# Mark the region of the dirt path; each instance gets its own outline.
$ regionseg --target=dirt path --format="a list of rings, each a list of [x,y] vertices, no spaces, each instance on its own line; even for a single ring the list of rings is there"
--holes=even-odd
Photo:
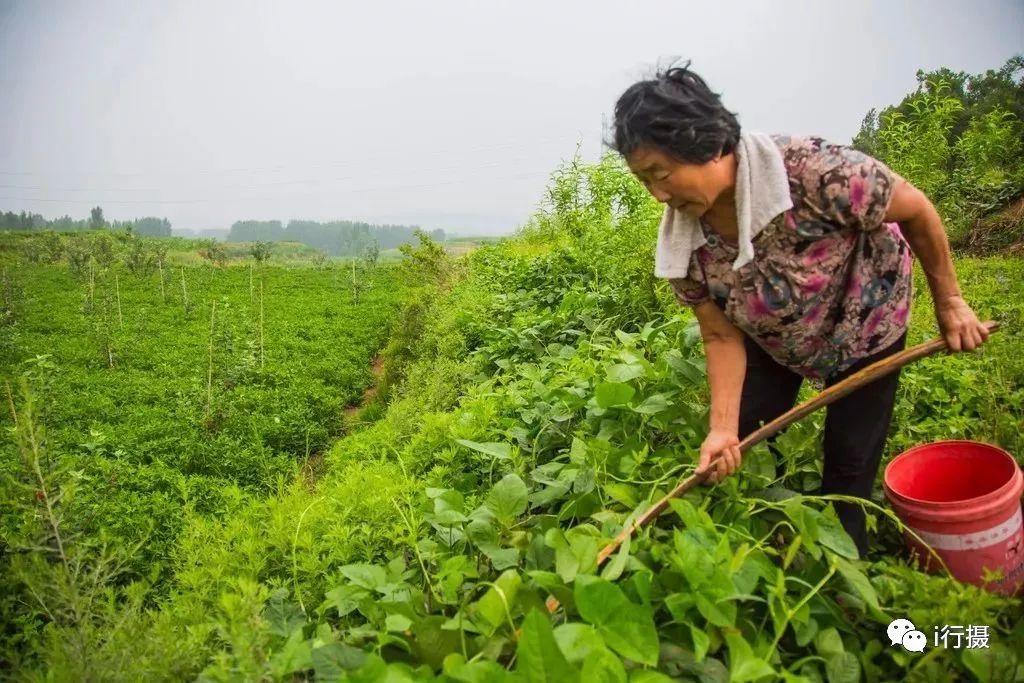
[[[375,356],[371,367],[374,378],[374,383],[364,391],[359,403],[345,408],[343,412],[346,418],[351,418],[364,406],[371,402],[376,397],[378,390],[377,384],[383,373],[383,359],[379,356]]]
[[[362,408],[370,403],[376,396],[378,392],[378,383],[383,373],[383,359],[379,356],[375,356],[372,362],[371,368],[375,382],[364,391],[358,403],[347,407],[342,411],[346,421],[351,420]],[[303,463],[301,473],[306,485],[310,492],[315,492],[316,484],[322,474],[325,451],[312,453]]]

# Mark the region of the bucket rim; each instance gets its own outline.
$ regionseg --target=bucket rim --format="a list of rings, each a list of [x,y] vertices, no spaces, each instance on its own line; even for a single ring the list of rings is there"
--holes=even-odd
[[[939,511],[947,511],[953,509],[960,509],[966,504],[997,504],[1016,488],[1018,498],[1024,486],[1024,477],[1020,466],[1012,454],[995,444],[965,439],[950,439],[930,442],[916,445],[895,456],[886,466],[883,475],[883,489],[887,495],[902,502],[929,507]],[[931,501],[910,496],[897,491],[890,486],[888,481],[890,469],[898,461],[928,447],[958,444],[983,447],[1004,457],[1014,468],[1013,474],[997,489],[974,497],[951,501]]]

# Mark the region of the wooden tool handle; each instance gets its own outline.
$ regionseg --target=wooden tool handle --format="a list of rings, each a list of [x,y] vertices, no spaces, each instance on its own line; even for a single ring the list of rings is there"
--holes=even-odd
[[[746,452],[755,445],[779,432],[805,416],[902,367],[919,359],[933,354],[948,347],[943,337],[939,337],[932,340],[904,350],[880,360],[826,389],[745,437],[740,444],[740,452]],[[600,551],[597,561],[598,567],[619,548],[623,542],[637,530],[656,517],[668,506],[669,502],[705,480],[710,475],[710,468],[700,475],[695,474],[688,477],[649,508],[630,525],[623,529],[615,539]],[[999,322],[989,321],[983,324],[991,334],[1000,328]],[[552,598],[548,602],[548,607],[551,612],[557,608],[558,602]]]

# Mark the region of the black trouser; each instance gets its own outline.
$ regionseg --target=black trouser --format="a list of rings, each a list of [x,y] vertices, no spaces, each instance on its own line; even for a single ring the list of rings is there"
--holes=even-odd
[[[824,435],[824,462],[820,494],[841,494],[870,499],[891,420],[899,374],[898,370],[857,390],[827,407]],[[740,409],[740,432],[741,438],[790,409],[794,405],[803,377],[778,363],[750,338],[746,337],[747,364]],[[833,502],[840,521],[857,546],[862,556],[867,552],[867,535],[863,509],[858,504]],[[846,370],[826,378],[826,386],[831,386],[866,366],[904,349],[906,334],[888,348],[859,361]],[[776,462],[777,477],[784,474],[784,458],[771,446]]]

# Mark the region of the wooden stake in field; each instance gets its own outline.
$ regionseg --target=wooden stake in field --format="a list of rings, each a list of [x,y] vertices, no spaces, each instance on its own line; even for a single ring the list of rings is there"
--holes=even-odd
[[[166,295],[165,290],[164,275],[162,265],[162,259],[158,263],[160,283],[162,302],[166,304]]]
[[[119,279],[117,274],[115,271],[115,287],[117,307],[118,314],[119,320],[119,328],[123,328],[123,319],[120,296],[119,289]]]
[[[104,308],[103,322],[104,326],[104,338],[107,355],[108,367],[114,368],[114,362],[112,351],[112,334],[110,320],[109,296],[103,296]]]
[[[216,301],[213,301],[211,309],[211,318],[209,344],[208,377],[208,386],[206,412],[207,419],[209,418],[212,404],[212,385],[213,363],[214,337]]]
[[[90,311],[94,310],[95,273],[94,275],[94,259],[90,254],[89,266],[90,264],[90,280],[89,293]]]
[[[355,258],[353,258],[351,264],[352,262],[352,275],[353,297],[353,303],[358,305],[358,295],[356,279]]]
[[[13,299],[10,280],[8,278],[6,266],[3,270],[3,282],[2,286],[3,290],[3,307],[4,315],[8,320],[8,321],[13,323],[14,321]]]
[[[263,278],[261,273],[260,288],[260,313],[259,318],[260,322],[259,327],[260,366],[262,371],[264,368],[264,308],[263,303],[264,299],[263,292]]]
[[[181,267],[181,277],[183,297],[183,309],[186,314],[188,313],[188,300],[186,286],[185,276],[183,267]]]
[[[250,304],[252,304],[254,299],[253,273],[253,264],[250,260],[249,265],[249,286],[250,300]]]

